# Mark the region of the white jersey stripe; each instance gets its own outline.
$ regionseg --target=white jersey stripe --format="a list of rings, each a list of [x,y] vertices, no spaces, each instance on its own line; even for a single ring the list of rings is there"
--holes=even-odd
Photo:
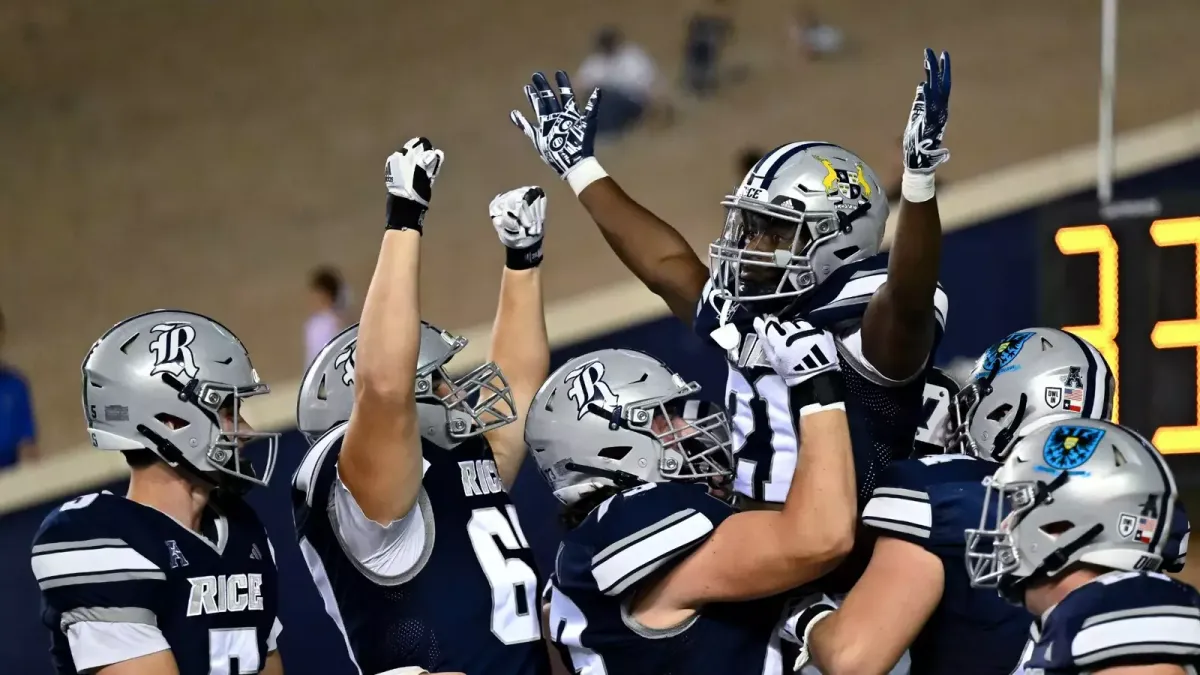
[[[881,496],[873,496],[868,502],[863,512],[862,519],[879,519],[903,523],[922,528],[928,529],[932,527],[932,510],[929,502],[897,497]]]
[[[645,576],[676,554],[691,547],[711,533],[715,527],[705,514],[697,512],[669,526],[657,531],[616,553],[593,567],[592,572],[599,590],[611,594],[621,592],[635,581]]]
[[[57,577],[73,575],[142,570],[160,571],[158,566],[132,548],[124,547],[107,547],[85,550],[70,550],[32,556],[31,565],[36,578],[40,582]]]
[[[1085,665],[1101,656],[1103,652],[1116,651],[1123,655],[1165,653],[1177,654],[1181,653],[1200,654],[1200,622],[1194,617],[1161,615],[1157,616],[1142,616],[1112,621],[1084,628],[1078,632],[1072,641],[1071,647],[1072,657],[1078,665]]]

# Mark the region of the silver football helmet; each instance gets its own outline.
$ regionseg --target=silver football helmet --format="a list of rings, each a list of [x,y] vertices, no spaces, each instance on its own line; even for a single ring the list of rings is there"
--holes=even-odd
[[[208,317],[184,311],[159,310],[129,318],[113,327],[94,343],[82,364],[82,403],[91,443],[97,449],[118,451],[148,449],[168,464],[206,482],[234,489],[267,484],[274,470],[279,434],[252,430],[241,420],[241,404],[245,399],[270,391],[260,380],[241,341],[228,329]],[[244,454],[244,444],[254,440],[266,440],[266,461],[258,470]]]
[[[1151,444],[1133,431],[1103,420],[1078,419],[1038,425],[1016,440],[1009,458],[988,483],[979,529],[967,529],[967,565],[973,587],[996,587],[1010,602],[1021,603],[1027,583],[1056,576],[1076,562],[1117,570],[1157,570],[1162,563],[1177,498],[1176,484],[1166,461]]]
[[[467,340],[422,322],[415,386],[421,436],[448,449],[461,441],[515,421],[515,407],[508,383],[495,363],[488,362],[457,378],[446,372],[445,367],[467,344]],[[297,405],[297,426],[311,444],[336,424],[349,420],[354,401],[355,355],[359,326],[355,324],[342,332],[324,347],[307,369],[299,391]]]
[[[722,235],[710,245],[710,271],[715,288],[734,301],[746,301],[799,298],[823,282],[839,267],[869,258],[879,252],[889,212],[888,200],[875,174],[859,156],[831,143],[797,142],[778,147],[762,158],[745,177],[735,193],[725,197],[721,204],[729,209]]]
[[[633,350],[605,349],[573,358],[553,373],[536,394],[526,419],[525,440],[553,493],[564,505],[573,503],[592,490],[607,485],[627,487],[644,482],[682,481],[705,482],[720,488],[731,476],[730,432],[725,414],[717,407],[691,397],[701,389],[697,383],[688,382],[657,359]]]
[[[1015,332],[989,348],[978,360],[967,381],[952,402],[945,429],[947,447],[953,452],[961,452],[1000,462],[1005,460],[1012,440],[1025,428],[1048,419],[1111,419],[1115,386],[1113,375],[1103,355],[1088,342],[1072,334],[1052,328],[1038,327]]]

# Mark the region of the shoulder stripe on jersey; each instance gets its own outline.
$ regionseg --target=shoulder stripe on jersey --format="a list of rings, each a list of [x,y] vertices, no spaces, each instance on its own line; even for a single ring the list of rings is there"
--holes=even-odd
[[[333,428],[318,439],[305,455],[293,476],[292,483],[293,487],[305,494],[306,503],[310,508],[312,505],[312,496],[311,489],[315,483],[318,472],[324,464],[326,456],[335,442],[343,437],[344,424]]]
[[[62,612],[60,624],[63,629],[75,623],[84,622],[125,623],[133,623],[151,626],[157,626],[157,619],[154,611],[141,607],[86,607]]]
[[[815,309],[817,311],[868,302],[887,280],[888,276],[887,271],[882,269],[858,273],[845,283],[834,298],[827,303]],[[939,326],[944,329],[949,307],[949,296],[939,283],[935,288],[934,303],[934,314]]]
[[[165,575],[157,565],[135,550],[127,546],[109,546],[109,547],[69,550],[34,555],[31,560],[32,571],[43,589],[66,585],[101,582],[95,577],[114,577],[103,581],[118,581],[143,578],[165,579]]]
[[[1108,659],[1133,655],[1200,655],[1200,621],[1193,608],[1164,606],[1155,608],[1156,614],[1112,620],[1085,627],[1076,634],[1071,644],[1072,658],[1077,665],[1086,666]],[[1191,610],[1191,616],[1176,612]]]
[[[123,540],[118,538],[98,538],[96,539],[50,543],[35,545],[32,549],[32,555],[60,551],[91,549],[109,547],[126,547],[127,543]]]
[[[930,538],[932,525],[932,510],[927,492],[897,488],[880,487],[876,489],[864,509],[861,519],[864,524],[878,529],[889,530],[924,538]]]
[[[694,546],[710,534],[714,526],[707,516],[691,508],[677,513],[611,545],[592,559],[592,574],[600,591],[609,595],[618,595],[660,567],[673,557]]]

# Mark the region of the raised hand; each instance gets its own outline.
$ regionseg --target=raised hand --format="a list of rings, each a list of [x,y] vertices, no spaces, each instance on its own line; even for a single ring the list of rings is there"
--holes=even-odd
[[[420,231],[423,225],[423,218],[432,198],[432,188],[444,162],[444,152],[435,148],[427,138],[419,137],[408,140],[402,148],[389,156],[385,164],[385,183],[389,194],[387,206],[387,229],[414,229]]]
[[[490,202],[489,213],[493,225],[501,241],[508,250],[506,266],[511,269],[527,269],[539,265],[543,256],[542,250],[543,230],[546,212],[547,198],[541,187],[529,186],[515,189],[498,195]]]
[[[530,140],[544,162],[565,180],[569,180],[569,175],[587,160],[594,157],[595,118],[601,95],[599,89],[593,90],[583,110],[578,109],[574,92],[567,74],[559,70],[555,74],[558,92],[553,91],[543,72],[534,73],[531,85],[525,85],[524,90],[534,113],[533,123],[516,110],[511,111],[510,119]]]
[[[943,51],[939,57],[935,57],[933,50],[926,48],[925,53],[925,79],[917,88],[908,123],[903,136],[904,168],[906,172],[917,174],[932,174],[936,167],[948,160],[950,155],[949,150],[941,146],[948,121],[948,109],[951,86],[951,66],[949,54]]]

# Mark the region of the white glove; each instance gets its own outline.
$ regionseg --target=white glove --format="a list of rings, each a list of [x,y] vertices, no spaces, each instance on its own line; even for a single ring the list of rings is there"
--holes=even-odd
[[[427,138],[420,137],[411,139],[399,150],[388,157],[385,164],[385,183],[389,194],[388,203],[388,229],[412,229],[421,230],[424,214],[430,204],[433,185],[444,161],[444,152],[435,148]]]
[[[541,187],[529,186],[511,190],[496,196],[489,205],[489,212],[492,223],[501,241],[507,248],[506,266],[514,270],[528,269],[539,265],[542,259],[542,244],[547,198]]]
[[[831,333],[816,328],[811,324],[802,320],[782,321],[771,315],[754,318],[753,325],[766,360],[790,388],[827,372],[836,371],[840,369],[834,337]]]

